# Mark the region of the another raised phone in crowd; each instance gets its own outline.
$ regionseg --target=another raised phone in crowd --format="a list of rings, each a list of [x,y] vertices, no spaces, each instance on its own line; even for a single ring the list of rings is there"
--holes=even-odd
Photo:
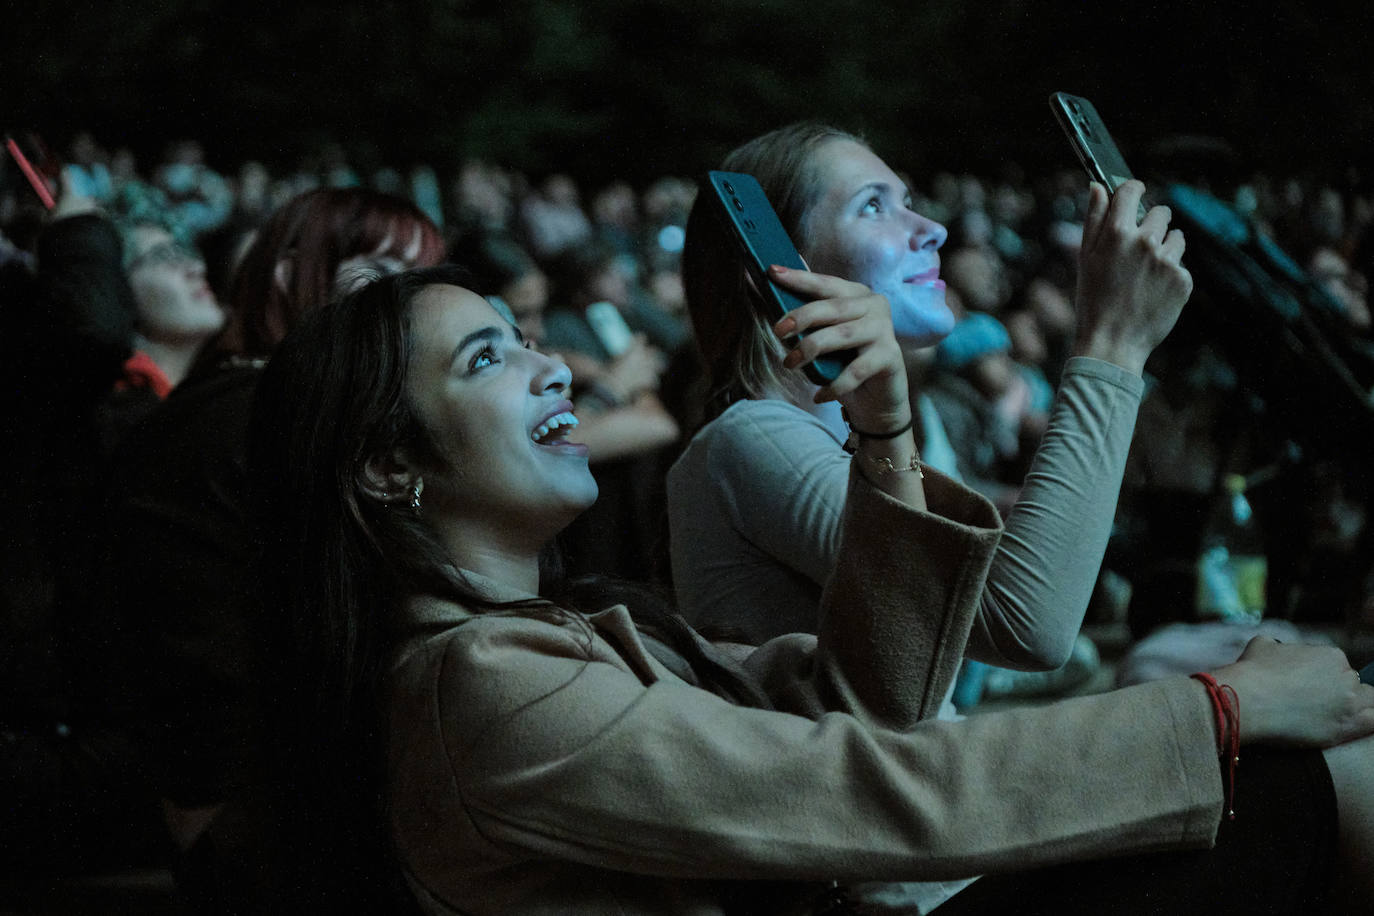
[[[1091,179],[1104,185],[1109,193],[1113,193],[1119,186],[1134,177],[1093,104],[1087,99],[1062,92],[1057,92],[1050,96],[1050,105],[1081,163]]]
[[[31,131],[25,131],[15,134],[6,134],[5,145],[9,154],[25,177],[30,186],[46,208],[51,209],[55,207],[60,163],[37,134]]]

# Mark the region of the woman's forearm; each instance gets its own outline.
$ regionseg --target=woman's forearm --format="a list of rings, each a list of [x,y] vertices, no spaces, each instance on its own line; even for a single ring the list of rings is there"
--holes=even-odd
[[[1094,587],[1110,533],[1143,385],[1142,381],[1121,368],[1094,360],[1074,359],[1066,369],[1047,430],[1010,516],[988,579],[979,614],[970,637],[969,655],[984,661],[1022,668],[1054,668],[1068,657]]]

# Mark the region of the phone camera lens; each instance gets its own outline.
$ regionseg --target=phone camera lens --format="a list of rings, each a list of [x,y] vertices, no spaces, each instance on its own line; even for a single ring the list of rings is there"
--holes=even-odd
[[[722,185],[725,191],[733,196],[735,193],[735,189],[729,181],[723,181]]]
[[[734,198],[733,201],[734,206],[739,210],[744,210],[744,206],[738,198]]]

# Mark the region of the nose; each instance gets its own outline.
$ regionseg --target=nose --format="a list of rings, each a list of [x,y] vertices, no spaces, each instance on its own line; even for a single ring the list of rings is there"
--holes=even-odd
[[[542,394],[548,392],[564,393],[570,388],[572,379],[571,370],[561,359],[541,353],[535,350],[528,351],[536,361],[536,370],[532,378],[531,389],[534,394]]]
[[[913,211],[908,211],[911,219],[911,231],[909,243],[912,250],[928,249],[932,251],[938,250],[945,242],[948,236],[948,231],[945,226],[920,214]]]

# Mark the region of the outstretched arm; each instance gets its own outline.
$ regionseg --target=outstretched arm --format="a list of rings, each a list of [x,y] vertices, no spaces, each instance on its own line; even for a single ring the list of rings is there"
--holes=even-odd
[[[1055,668],[1067,659],[1087,606],[1107,544],[1143,385],[1140,377],[1146,358],[1171,330],[1192,289],[1192,278],[1180,262],[1185,244],[1180,231],[1168,229],[1170,214],[1167,207],[1154,207],[1137,226],[1136,215],[1143,185],[1135,180],[1122,186],[1109,202],[1102,186],[1092,185],[1080,256],[1078,294],[1079,328],[1076,355],[1066,369],[1048,428],[1011,514],[969,644],[969,654],[986,662],[1020,668]]]

